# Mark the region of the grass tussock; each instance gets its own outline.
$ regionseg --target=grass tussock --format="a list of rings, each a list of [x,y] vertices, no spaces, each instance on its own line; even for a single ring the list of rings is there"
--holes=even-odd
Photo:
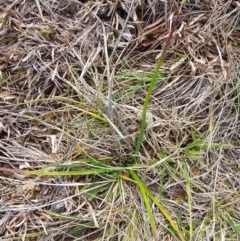
[[[151,240],[240,240],[240,218],[239,186],[240,164],[240,77],[239,73],[240,65],[240,6],[238,1],[223,0],[203,1],[147,1],[125,0],[118,1],[36,0],[15,1],[5,0],[0,3],[0,188],[0,240],[107,240],[138,241]],[[153,82],[153,74],[171,31],[173,33],[161,69],[154,79],[155,83],[147,106],[143,137],[138,140],[148,91]],[[173,31],[174,22],[177,28]]]

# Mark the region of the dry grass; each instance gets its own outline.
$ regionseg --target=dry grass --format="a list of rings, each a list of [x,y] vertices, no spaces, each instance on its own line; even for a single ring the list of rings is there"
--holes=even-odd
[[[223,0],[201,1],[185,1],[180,13],[178,26],[173,38],[148,107],[146,130],[140,152],[134,165],[129,162],[133,154],[140,127],[142,107],[161,49],[180,8],[180,1],[143,1],[129,0],[113,1],[41,0],[31,1],[6,0],[0,3],[0,167],[15,169],[11,172],[1,172],[0,180],[0,240],[124,240],[153,240],[148,214],[145,208],[142,195],[129,175],[127,167],[135,170],[149,189],[168,211],[187,240],[240,240],[240,207],[239,194],[240,166],[240,83],[239,79],[240,59],[240,5],[238,1]],[[156,206],[152,205],[158,240],[178,240],[177,235]],[[17,170],[54,170],[54,175],[27,176]],[[93,171],[92,167],[106,169],[123,168],[99,174]],[[72,170],[83,171],[80,175],[66,176]],[[57,171],[64,171],[66,175],[57,175]]]

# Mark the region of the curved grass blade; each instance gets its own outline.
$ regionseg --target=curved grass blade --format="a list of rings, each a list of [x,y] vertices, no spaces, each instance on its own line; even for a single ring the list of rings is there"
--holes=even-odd
[[[178,15],[176,21],[173,25],[170,31],[170,33],[163,48],[161,55],[157,63],[150,85],[146,96],[144,102],[142,113],[142,119],[141,124],[140,131],[137,142],[135,148],[134,155],[134,159],[137,156],[140,150],[145,129],[147,113],[147,109],[151,96],[152,92],[157,80],[161,66],[163,65],[164,59],[171,41],[174,31],[175,31],[178,20]]]

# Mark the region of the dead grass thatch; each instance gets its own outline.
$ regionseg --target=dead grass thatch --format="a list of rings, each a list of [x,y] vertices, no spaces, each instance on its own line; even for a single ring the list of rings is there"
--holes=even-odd
[[[115,1],[39,0],[32,1],[5,0],[0,6],[0,167],[16,170],[11,172],[2,172],[0,179],[0,237],[4,240],[152,240],[148,216],[140,193],[125,170],[120,176],[115,173],[75,176],[27,176],[17,170],[38,170],[44,168],[55,171],[81,170],[94,165],[93,160],[109,167],[125,167],[133,154],[141,120],[142,107],[149,84],[163,45],[179,12],[179,22],[148,107],[146,131],[135,169],[145,164],[138,172],[144,182],[167,209],[185,236],[186,240],[240,240],[239,220],[240,96],[239,70],[240,66],[240,4],[236,1],[224,0],[202,1],[186,1],[181,8],[181,1],[145,1],[127,0]],[[159,240],[177,240],[176,235],[157,208],[152,206]]]

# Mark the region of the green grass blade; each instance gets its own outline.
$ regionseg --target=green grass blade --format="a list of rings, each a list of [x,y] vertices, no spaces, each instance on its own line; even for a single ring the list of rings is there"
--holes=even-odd
[[[172,228],[174,229],[181,241],[185,241],[185,239],[183,235],[177,226],[175,222],[171,217],[167,210],[166,209],[155,197],[147,187],[138,176],[134,170],[130,170],[130,173],[134,181],[138,183],[138,186],[140,182],[141,184],[141,189],[142,193],[144,192],[153,202],[159,209],[165,217],[169,222]],[[139,187],[140,189],[140,186]]]
[[[30,171],[25,171],[24,173],[28,175],[48,176],[77,176],[94,175],[103,173],[107,173],[117,171],[113,169],[102,169],[96,168],[94,169],[79,170],[73,171],[48,171],[44,170]]]
[[[193,240],[193,231],[192,214],[192,207],[191,202],[192,204],[191,193],[191,186],[189,181],[188,181],[190,178],[189,179],[187,164],[185,160],[182,160],[183,167],[184,173],[185,176],[187,177],[186,182],[186,188],[188,200],[189,210],[189,234],[190,236],[189,241]]]
[[[159,71],[161,67],[163,64],[165,56],[174,32],[176,28],[176,24],[178,20],[177,18],[176,22],[173,25],[169,35],[163,48],[162,53],[157,63],[150,85],[146,96],[145,99],[142,112],[142,119],[141,123],[139,136],[136,144],[134,153],[134,157],[135,159],[140,150],[141,145],[145,129],[147,112],[147,108],[149,103],[152,92],[157,80],[159,73]]]
[[[136,173],[135,171],[131,170],[130,172],[133,178],[137,184],[138,185],[143,197],[146,208],[148,214],[149,220],[151,227],[154,239],[155,240],[157,240],[157,231],[153,215],[150,205],[148,196],[147,195],[147,188],[143,183]]]

